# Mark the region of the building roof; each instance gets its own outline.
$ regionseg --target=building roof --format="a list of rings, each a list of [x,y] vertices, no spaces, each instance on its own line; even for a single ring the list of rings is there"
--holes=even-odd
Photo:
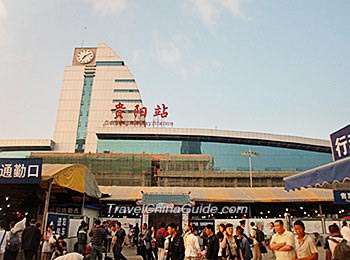
[[[190,195],[191,201],[198,202],[247,203],[257,203],[262,202],[267,203],[290,202],[333,202],[334,200],[332,190],[322,189],[303,189],[289,192],[285,191],[283,187],[264,187],[250,188],[246,187],[230,188],[214,187],[216,188],[206,187],[162,187],[118,186],[99,186],[102,193],[111,195],[107,198],[102,198],[102,201],[141,201],[143,194],[183,194]]]
[[[54,145],[55,145],[54,141],[49,139],[37,139],[17,140],[12,140],[8,139],[10,140],[0,140],[0,151],[50,151],[54,149]]]
[[[111,127],[105,126],[104,128],[100,128],[96,133],[99,139],[131,139],[154,140],[191,141],[230,143],[245,144],[267,146],[279,147],[304,150],[314,151],[327,153],[331,153],[330,141],[325,140],[285,135],[251,132],[236,131],[220,130],[204,129],[188,128],[157,128],[135,127]]]

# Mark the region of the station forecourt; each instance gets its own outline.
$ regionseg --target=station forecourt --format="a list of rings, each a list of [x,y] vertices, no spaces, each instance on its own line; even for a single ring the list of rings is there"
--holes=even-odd
[[[220,221],[229,221],[236,224],[241,218],[266,222],[280,218],[290,221],[300,218],[307,222],[307,231],[326,233],[327,224],[340,221],[350,215],[349,204],[335,204],[332,189],[350,189],[346,183],[324,189],[310,188],[288,192],[284,190],[284,178],[333,161],[330,142],[326,140],[285,135],[227,130],[186,128],[174,128],[175,123],[166,118],[173,108],[161,100],[152,107],[145,107],[137,82],[124,61],[108,44],[100,44],[96,47],[74,48],[72,64],[65,67],[60,100],[53,139],[33,140],[0,140],[0,158],[42,159],[43,170],[48,165],[60,165],[66,170],[78,167],[87,169],[90,180],[97,184],[102,197],[89,196],[85,190],[76,190],[69,187],[54,188],[50,197],[48,213],[57,214],[68,214],[72,220],[71,230],[83,218],[119,219],[125,224],[145,221],[151,225],[173,221],[183,227],[190,221],[216,224]],[[44,210],[46,196],[49,189],[48,181],[41,184],[9,186],[2,184],[0,217],[4,218],[9,207],[16,214],[6,218],[17,220],[27,214],[39,219]],[[157,209],[187,205],[191,205],[192,213],[162,213],[150,214],[116,211],[116,208],[152,205]],[[82,63],[78,58],[80,52],[88,50],[93,54],[88,62]],[[195,211],[200,207],[204,207],[218,208],[216,212]],[[21,198],[20,202],[7,206],[7,199]],[[221,211],[224,207],[232,208],[228,214]],[[149,121],[144,111],[154,115]]]

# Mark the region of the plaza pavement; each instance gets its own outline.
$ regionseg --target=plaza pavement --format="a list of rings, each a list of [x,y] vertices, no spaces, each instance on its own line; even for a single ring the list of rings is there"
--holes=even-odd
[[[134,248],[125,247],[122,252],[127,259],[130,260],[142,260],[142,257],[138,255],[136,255],[136,250],[135,246]],[[321,260],[325,260],[325,252],[323,248],[324,247],[318,247],[319,253],[319,255],[318,259]],[[264,254],[262,258],[264,260],[272,260],[276,259],[272,257],[271,252],[268,252],[268,254]],[[113,257],[112,253],[109,253],[109,256]]]

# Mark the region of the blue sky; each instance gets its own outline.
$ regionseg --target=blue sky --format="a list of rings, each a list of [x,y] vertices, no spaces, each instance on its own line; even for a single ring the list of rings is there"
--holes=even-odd
[[[94,46],[101,42],[107,43],[125,60],[138,84],[145,106],[151,107],[164,102],[169,108],[169,120],[174,121],[176,127],[189,127],[273,133],[327,139],[330,133],[349,123],[349,114],[346,108],[350,95],[350,1],[300,1],[206,0],[59,0],[55,1],[39,0],[0,0],[0,56],[2,60],[0,72],[1,85],[0,108],[0,139],[12,139],[53,138],[54,127],[64,67],[71,64],[74,47]]]

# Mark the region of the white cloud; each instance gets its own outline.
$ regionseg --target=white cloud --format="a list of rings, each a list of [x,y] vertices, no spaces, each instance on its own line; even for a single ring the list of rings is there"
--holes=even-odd
[[[183,65],[184,64],[183,57],[183,53],[186,49],[190,47],[191,43],[187,36],[179,35],[174,35],[169,39],[164,36],[165,35],[160,36],[160,34],[156,32],[153,37],[155,48],[155,54],[158,61],[161,65],[174,67],[174,71],[176,71],[184,80],[186,77],[186,73],[185,69]],[[178,41],[184,40],[185,44],[183,45]]]
[[[179,49],[175,47],[172,47],[168,49],[159,49],[157,54],[159,59],[160,63],[168,65],[175,65],[180,63],[181,59],[181,53]]]
[[[0,19],[3,20],[7,18],[7,12],[6,7],[3,1],[4,0],[0,0]]]
[[[95,11],[99,14],[104,15],[115,15],[120,13],[126,9],[127,4],[127,0],[89,0],[89,2],[91,2]]]
[[[210,29],[212,29],[214,25],[218,23],[218,22],[225,12],[227,12],[232,15],[241,19],[246,20],[250,20],[250,18],[246,17],[240,9],[239,0],[189,0],[194,3],[192,7],[193,13],[197,14],[206,26]]]
[[[220,0],[219,2],[221,5],[223,7],[231,13],[236,16],[240,16],[241,14],[238,0]]]
[[[8,41],[9,37],[9,36],[5,27],[5,22],[7,18],[7,10],[3,0],[0,0],[0,40],[0,47],[3,48],[5,47]]]
[[[202,20],[207,26],[212,27],[215,23],[216,17],[218,16],[217,11],[214,6],[213,3],[207,0],[199,0],[201,1],[196,1],[193,8],[194,12],[198,14]]]

